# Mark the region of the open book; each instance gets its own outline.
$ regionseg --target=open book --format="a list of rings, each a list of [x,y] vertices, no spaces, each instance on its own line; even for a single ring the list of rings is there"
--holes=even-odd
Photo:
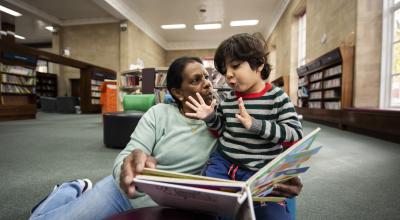
[[[317,128],[278,156],[257,172],[250,178],[246,181],[236,181],[220,179],[202,176],[145,168],[142,174],[135,177],[134,181],[137,187],[149,195],[159,205],[209,213],[209,214],[229,217],[233,219],[255,219],[253,207],[253,202],[281,202],[286,198],[269,196],[273,189],[273,184],[285,181],[307,171],[309,167],[302,167],[302,163],[308,160],[322,148],[320,147],[310,148],[320,128]]]

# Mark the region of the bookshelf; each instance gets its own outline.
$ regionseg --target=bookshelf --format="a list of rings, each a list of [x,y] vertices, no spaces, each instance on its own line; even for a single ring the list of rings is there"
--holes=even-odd
[[[52,97],[57,97],[58,90],[57,85],[57,74],[38,72],[37,70],[36,75],[37,79],[36,88],[37,96]]]
[[[352,107],[353,93],[353,55],[354,51],[352,47],[342,46],[327,53],[307,64],[298,68],[297,71],[299,77],[298,86],[298,96],[297,111],[307,119],[337,123],[340,119],[340,112],[342,109]]]
[[[97,67],[90,67],[85,69],[81,69],[81,73],[80,88],[81,92],[80,97],[80,104],[82,113],[97,113],[101,112],[100,98],[101,92],[101,84],[106,80],[115,80],[116,76],[115,72]]]
[[[21,119],[35,118],[36,112],[36,63],[37,59],[35,56],[7,51],[0,49],[0,120]]]
[[[290,94],[289,91],[289,75],[285,75],[281,76],[272,81],[271,80],[271,85],[272,84],[278,87],[282,88],[282,89],[285,93],[289,95]]]

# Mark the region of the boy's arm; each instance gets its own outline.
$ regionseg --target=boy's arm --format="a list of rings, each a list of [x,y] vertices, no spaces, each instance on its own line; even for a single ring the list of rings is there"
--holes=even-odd
[[[217,136],[221,136],[225,124],[225,120],[222,112],[221,105],[218,105],[215,111],[210,115],[206,118],[204,120],[211,131],[215,132],[219,135]]]
[[[281,100],[276,103],[276,106],[278,106],[278,118],[276,122],[265,120],[260,120],[252,118],[251,126],[249,130],[272,142],[276,143],[291,142],[299,140],[303,137],[302,127],[296,112],[293,104],[290,100],[288,96],[284,93]]]

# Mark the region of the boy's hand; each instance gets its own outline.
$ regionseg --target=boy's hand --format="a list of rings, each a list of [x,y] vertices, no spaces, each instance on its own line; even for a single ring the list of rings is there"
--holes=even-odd
[[[188,98],[190,101],[191,102],[187,101],[184,103],[194,111],[194,113],[185,113],[185,115],[191,117],[203,120],[205,119],[213,113],[216,104],[216,100],[214,98],[212,101],[210,105],[207,105],[199,93],[196,93],[196,95],[198,99],[198,101],[193,98],[194,97],[189,96]]]
[[[244,103],[241,97],[238,100],[239,110],[239,114],[236,114],[236,118],[241,122],[246,129],[250,129],[250,128],[252,124],[252,118],[247,112],[245,108]]]

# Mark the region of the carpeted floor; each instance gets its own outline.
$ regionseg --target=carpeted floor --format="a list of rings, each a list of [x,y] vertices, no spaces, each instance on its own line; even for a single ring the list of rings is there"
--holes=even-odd
[[[78,178],[90,178],[94,182],[111,173],[113,161],[119,150],[104,148],[102,140],[102,124],[100,115],[66,115],[60,114],[38,113],[37,119],[7,122],[0,122],[0,165],[1,187],[0,196],[3,200],[0,205],[0,219],[27,219],[31,208],[52,189],[54,185],[61,182]],[[306,133],[319,126],[322,130],[315,144],[324,146],[320,153],[310,161],[311,169],[302,176],[304,187],[301,195],[297,200],[297,219],[311,220],[324,219],[400,219],[400,153],[400,145],[304,121],[304,128]]]

